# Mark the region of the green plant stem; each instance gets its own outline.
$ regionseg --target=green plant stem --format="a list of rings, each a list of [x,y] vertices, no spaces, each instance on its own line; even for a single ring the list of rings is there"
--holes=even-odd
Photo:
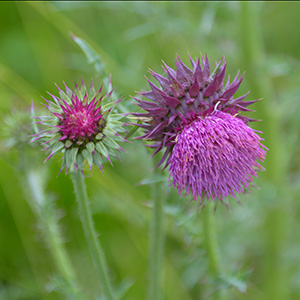
[[[286,161],[284,155],[286,153],[285,144],[281,142],[280,131],[281,123],[274,105],[274,95],[269,75],[266,71],[266,61],[264,53],[264,49],[262,33],[259,16],[258,3],[251,3],[246,1],[240,3],[240,13],[241,45],[244,62],[247,72],[247,77],[251,87],[251,93],[253,98],[263,97],[264,100],[255,104],[258,118],[263,120],[259,125],[259,129],[264,131],[265,144],[269,149],[264,166],[267,170],[262,175],[271,186],[276,191],[276,195],[264,200],[266,204],[269,199],[272,204],[266,211],[264,227],[267,233],[265,238],[264,257],[262,268],[258,273],[263,274],[264,282],[264,290],[260,299],[269,300],[284,300],[289,299],[289,285],[287,264],[285,264],[281,253],[286,253],[286,245],[285,241],[288,231],[287,224],[289,217],[289,210],[290,196],[286,177],[287,171]]]
[[[148,300],[161,300],[162,298],[161,284],[162,278],[163,261],[164,245],[164,214],[163,210],[164,202],[164,195],[161,182],[152,184],[152,198],[154,202],[153,205],[153,215],[151,232],[150,249],[149,271],[150,279],[149,277],[148,294]]]
[[[87,193],[83,175],[79,169],[78,171],[71,174],[76,196],[80,211],[80,215],[85,235],[90,251],[92,255],[93,261],[98,274],[103,292],[107,300],[113,300],[115,299],[110,282],[109,278],[103,248],[102,250],[101,244],[97,236],[92,217],[92,214],[89,205],[89,201]]]
[[[204,245],[208,259],[208,264],[211,275],[215,278],[218,278],[221,274],[221,267],[218,247],[216,227],[214,213],[214,204],[211,200],[206,206],[202,212],[203,216],[203,225]],[[223,298],[220,289],[213,294],[214,298],[219,300]]]
[[[79,299],[79,291],[75,276],[75,273],[63,243],[54,209],[52,205],[45,195],[43,175],[39,170],[29,169],[25,174],[26,182],[30,195],[29,203],[36,215],[42,228],[45,239],[57,268],[60,274],[71,289],[64,291],[67,295],[71,293],[74,299]]]

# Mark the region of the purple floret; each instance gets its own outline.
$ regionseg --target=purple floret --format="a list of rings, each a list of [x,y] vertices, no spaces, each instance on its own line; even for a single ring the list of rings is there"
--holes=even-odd
[[[230,196],[235,196],[235,193],[243,193],[245,190],[257,175],[257,171],[263,169],[257,160],[263,161],[266,154],[264,147],[260,142],[262,139],[249,127],[241,120],[229,114],[217,110],[216,112],[204,118],[199,118],[185,127],[177,136],[177,140],[170,157],[170,173],[173,178],[173,186],[178,188],[179,193],[184,190],[189,195],[191,193],[196,201],[199,196],[201,203],[203,198],[210,198],[214,201],[217,199],[222,201],[223,197]]]

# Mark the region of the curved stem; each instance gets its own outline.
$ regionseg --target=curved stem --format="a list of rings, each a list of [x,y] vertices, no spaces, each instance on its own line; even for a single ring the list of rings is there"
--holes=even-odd
[[[154,202],[153,207],[153,215],[151,232],[150,249],[149,271],[150,279],[149,277],[148,294],[148,300],[161,300],[162,298],[161,284],[163,263],[164,243],[164,219],[163,221],[164,213],[163,214],[164,197],[162,191],[162,182],[152,183],[152,198]]]
[[[208,254],[208,263],[210,272],[212,276],[216,278],[221,275],[221,267],[219,253],[217,238],[216,227],[214,215],[214,204],[211,200],[206,206],[203,211],[203,224],[204,244],[206,251],[207,256]],[[219,289],[214,295],[214,299],[223,299],[222,294]]]
[[[76,196],[80,211],[80,215],[85,235],[93,260],[96,269],[102,286],[103,292],[107,300],[113,300],[115,299],[110,282],[107,270],[107,267],[105,259],[104,252],[102,248],[95,229],[89,205],[89,201],[87,193],[83,175],[79,169],[78,171],[71,174]]]

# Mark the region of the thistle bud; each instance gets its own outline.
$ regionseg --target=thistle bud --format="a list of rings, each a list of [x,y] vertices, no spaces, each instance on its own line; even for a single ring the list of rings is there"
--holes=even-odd
[[[33,135],[33,140],[40,140],[49,154],[46,161],[58,153],[63,153],[63,160],[60,172],[66,167],[66,174],[69,170],[72,172],[83,169],[84,162],[86,160],[91,170],[94,163],[101,170],[103,170],[103,160],[106,159],[111,162],[110,156],[117,157],[117,152],[123,150],[118,143],[126,140],[119,134],[124,132],[123,123],[119,121],[122,119],[123,115],[116,112],[115,107],[122,99],[115,101],[111,100],[112,90],[104,96],[101,97],[102,87],[96,92],[92,82],[89,91],[83,81],[80,89],[75,82],[74,92],[65,85],[65,91],[58,87],[59,97],[49,94],[53,100],[44,99],[47,104],[44,104],[49,111],[49,115],[37,117],[37,124],[40,124],[46,128]]]

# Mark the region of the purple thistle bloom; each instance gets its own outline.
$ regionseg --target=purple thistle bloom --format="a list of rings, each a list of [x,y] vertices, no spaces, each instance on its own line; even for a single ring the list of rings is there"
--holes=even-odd
[[[191,58],[192,69],[188,68],[177,56],[176,62],[177,70],[173,70],[164,63],[164,69],[168,78],[149,70],[162,87],[160,89],[148,80],[151,90],[139,93],[152,101],[146,101],[135,98],[141,108],[147,112],[133,114],[144,123],[138,124],[146,133],[138,138],[153,142],[148,147],[155,148],[154,155],[164,149],[164,154],[158,166],[165,162],[165,167],[169,166],[170,174],[173,179],[172,185],[178,189],[179,193],[185,190],[187,194],[192,194],[195,200],[199,197],[201,202],[205,199],[221,200],[227,196],[235,196],[235,193],[243,193],[258,171],[263,169],[257,161],[263,161],[266,154],[266,147],[260,143],[262,139],[246,124],[254,120],[238,113],[245,111],[251,111],[246,107],[259,100],[243,101],[247,94],[237,98],[233,97],[242,82],[243,74],[239,79],[239,72],[231,84],[229,77],[226,84],[224,84],[226,65],[223,57],[211,74],[208,57],[201,57],[202,67],[199,58],[197,62]]]
[[[45,99],[50,115],[46,116],[35,117],[38,121],[34,123],[45,125],[46,129],[38,132],[33,136],[33,140],[41,140],[43,145],[46,145],[45,150],[48,150],[50,153],[46,161],[56,154],[62,152],[63,154],[63,162],[60,170],[66,167],[66,171],[71,171],[82,170],[84,161],[87,160],[90,170],[94,162],[102,171],[103,158],[107,159],[111,162],[110,156],[114,156],[118,158],[116,151],[124,150],[117,143],[126,140],[119,134],[125,131],[122,122],[118,121],[124,116],[113,111],[115,107],[122,99],[113,102],[111,99],[112,90],[104,96],[101,96],[102,87],[96,92],[92,83],[89,92],[83,82],[80,89],[75,82],[75,90],[73,91],[66,86],[64,91],[58,87],[60,97],[49,94],[54,101],[50,101]]]

